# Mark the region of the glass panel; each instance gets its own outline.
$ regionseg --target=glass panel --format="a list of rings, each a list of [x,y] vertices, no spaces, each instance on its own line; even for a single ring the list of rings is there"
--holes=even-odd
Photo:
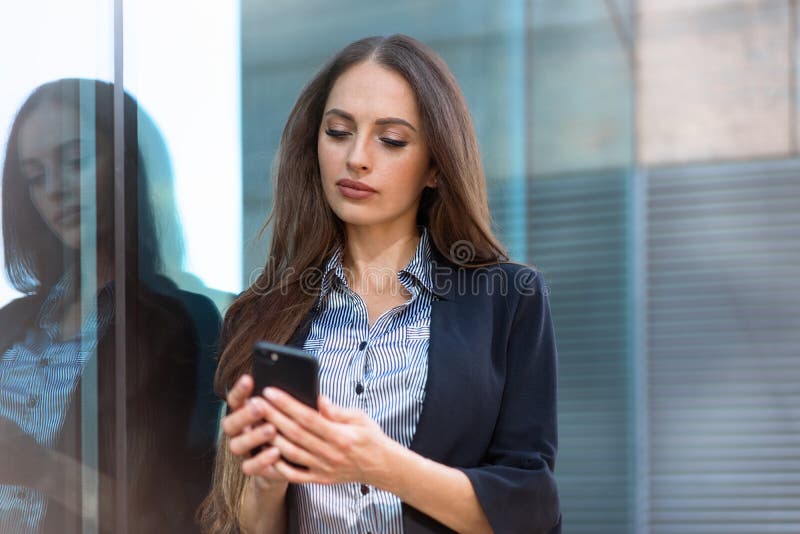
[[[559,459],[557,470],[566,533],[599,533],[640,532],[636,525],[636,470],[637,452],[635,387],[635,333],[632,309],[634,261],[633,132],[630,12],[623,10],[625,2],[542,1],[532,2],[531,102],[529,146],[533,155],[527,206],[531,256],[548,281],[559,346]]]
[[[209,488],[220,406],[213,392],[216,349],[221,320],[220,312],[241,289],[241,183],[238,99],[239,90],[238,11],[236,3],[201,3],[191,8],[150,0],[124,3],[124,63],[127,178],[135,177],[135,187],[129,191],[138,204],[138,212],[125,237],[137,243],[132,249],[139,261],[126,267],[137,269],[133,290],[135,315],[128,313],[127,334],[133,338],[127,366],[127,416],[129,491],[127,508],[132,532],[182,532],[195,530],[193,515]],[[175,39],[175,27],[183,28],[180,39]]]
[[[243,2],[243,132],[246,203],[244,211],[245,235],[250,235],[264,222],[264,206],[270,202],[266,172],[279,141],[282,124],[302,85],[334,50],[355,38],[376,34],[407,33],[431,45],[448,62],[467,98],[479,138],[494,220],[514,259],[535,263],[547,276],[560,349],[560,450],[557,470],[566,532],[635,532],[635,452],[631,312],[631,183],[634,148],[632,102],[632,2],[532,2],[470,3],[468,10],[459,2],[406,2],[403,7],[315,2],[292,3]],[[264,248],[245,256],[246,271],[263,265]],[[262,31],[274,19],[282,22],[273,32]]]
[[[115,320],[113,242],[114,230],[113,101],[102,89],[112,74],[112,1],[34,1],[15,6],[13,16],[0,17],[1,68],[7,74],[0,90],[0,130],[9,134],[3,141],[2,224],[5,275],[0,283],[0,454],[0,532],[94,532],[113,528],[112,504],[115,457],[113,444],[114,384],[103,375],[113,369]]]
[[[208,295],[220,307],[226,306],[231,294],[242,290],[241,271],[241,177],[239,13],[237,2],[197,4],[188,11],[184,5],[147,0],[125,2],[124,43],[124,81],[126,91],[137,99],[140,108],[138,134],[145,170],[152,185],[149,192],[160,235],[158,248],[165,273],[184,288]],[[181,27],[181,39],[175,39],[175,27]]]

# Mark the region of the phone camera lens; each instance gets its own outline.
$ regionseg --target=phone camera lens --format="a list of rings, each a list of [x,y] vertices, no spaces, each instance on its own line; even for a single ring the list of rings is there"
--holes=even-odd
[[[270,359],[272,362],[276,362],[277,361],[279,357],[277,353],[273,352],[270,355]]]

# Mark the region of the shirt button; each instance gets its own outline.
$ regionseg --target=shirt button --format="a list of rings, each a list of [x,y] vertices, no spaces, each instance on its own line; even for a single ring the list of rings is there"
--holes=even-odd
[[[38,398],[34,395],[30,395],[27,402],[27,407],[31,408],[35,407],[38,403]]]
[[[367,343],[366,341],[362,341],[359,345],[359,349],[360,351],[365,349],[367,345]]]
[[[41,358],[37,363],[37,364],[39,368],[43,368],[49,365],[49,359],[47,358]]]
[[[356,386],[355,391],[357,395],[361,395],[363,393],[364,389],[363,385],[359,382]]]
[[[369,492],[370,491],[368,486],[363,484],[362,484],[360,488],[362,495],[367,495]]]
[[[16,495],[18,499],[22,500],[26,498],[26,492],[23,490],[19,490]]]

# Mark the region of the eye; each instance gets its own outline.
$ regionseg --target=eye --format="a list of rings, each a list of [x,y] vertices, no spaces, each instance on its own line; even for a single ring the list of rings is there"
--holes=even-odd
[[[326,135],[336,138],[341,138],[350,135],[350,132],[330,128],[326,128],[325,131]]]
[[[391,147],[403,147],[409,144],[405,141],[403,141],[391,138],[385,137],[381,137],[380,140],[387,145]]]
[[[29,186],[34,186],[42,184],[45,177],[45,173],[43,168],[40,164],[25,163],[20,169],[20,173],[25,182]]]
[[[44,182],[44,178],[45,178],[44,174],[36,174],[34,175],[30,175],[25,177],[26,184],[30,187],[34,187],[42,185]]]

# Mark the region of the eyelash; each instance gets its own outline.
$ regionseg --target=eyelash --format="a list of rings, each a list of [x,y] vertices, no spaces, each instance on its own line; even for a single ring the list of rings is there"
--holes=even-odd
[[[398,148],[405,147],[409,142],[383,137],[379,139],[384,143],[390,147],[394,148]],[[349,132],[327,128],[325,131],[326,135],[327,135],[336,139],[351,135]]]
[[[336,130],[328,128],[325,131],[326,134],[331,137],[338,138],[344,137],[351,134],[348,132],[340,130]]]
[[[403,147],[407,145],[407,141],[401,141],[389,138],[380,138],[383,142],[392,147]]]
[[[28,186],[36,186],[41,185],[44,181],[44,175],[40,174],[33,176],[28,176],[25,180]]]

